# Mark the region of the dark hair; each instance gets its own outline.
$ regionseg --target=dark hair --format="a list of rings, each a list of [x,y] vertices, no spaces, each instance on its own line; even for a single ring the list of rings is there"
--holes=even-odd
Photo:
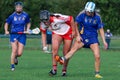
[[[23,6],[23,3],[19,1],[17,3],[16,1],[14,5],[17,6],[18,5]]]

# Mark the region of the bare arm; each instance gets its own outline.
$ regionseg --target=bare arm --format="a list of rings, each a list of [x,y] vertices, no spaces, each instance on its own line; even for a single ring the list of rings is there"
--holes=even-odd
[[[9,34],[8,28],[9,24],[7,23],[5,23],[4,28],[6,36],[8,34]]]
[[[75,23],[76,35],[76,41],[81,42],[82,39],[79,32],[78,27],[78,23],[76,21]]]
[[[74,33],[76,33],[76,29],[73,17],[72,18],[71,23],[72,31],[72,35],[74,38],[76,34]]]
[[[78,28],[78,24],[79,23],[75,22],[75,26],[76,32],[76,36],[80,36],[80,34]]]
[[[42,42],[44,48],[46,45],[46,33],[42,32]]]
[[[105,40],[105,38],[104,29],[102,28],[99,29],[100,35],[101,36],[104,46],[104,47],[106,50],[108,46]]]
[[[28,23],[27,26],[27,31],[29,31],[31,26],[31,23]]]

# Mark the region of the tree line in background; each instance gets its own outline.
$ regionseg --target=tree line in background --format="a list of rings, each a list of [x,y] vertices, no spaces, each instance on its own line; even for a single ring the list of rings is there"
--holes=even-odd
[[[39,15],[40,10],[48,10],[53,13],[61,13],[69,15],[71,15],[75,18],[81,10],[83,10],[85,5],[87,1],[92,1],[96,3],[96,8],[100,10],[100,14],[102,18],[102,20],[105,25],[105,30],[109,28],[113,34],[117,35],[120,34],[120,7],[119,9],[120,4],[120,0],[0,0],[0,33],[4,33],[4,26],[5,20],[9,15],[13,13],[15,9],[14,8],[14,2],[18,1],[22,1],[24,4],[24,11],[25,11],[30,15],[31,19],[32,26],[31,26],[32,28],[37,27],[38,27],[40,22]]]

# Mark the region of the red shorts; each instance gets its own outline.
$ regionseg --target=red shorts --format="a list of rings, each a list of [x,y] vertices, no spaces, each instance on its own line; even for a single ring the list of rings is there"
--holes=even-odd
[[[56,34],[62,37],[63,39],[68,40],[72,40],[73,39],[72,34],[72,30],[70,28],[69,30],[66,34],[62,35]],[[55,34],[54,32],[53,35]]]

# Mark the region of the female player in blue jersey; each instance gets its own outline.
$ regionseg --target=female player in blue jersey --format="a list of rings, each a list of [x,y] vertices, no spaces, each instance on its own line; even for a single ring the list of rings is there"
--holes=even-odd
[[[99,74],[100,72],[100,53],[99,46],[98,35],[98,31],[99,31],[104,45],[105,49],[107,48],[107,44],[105,40],[104,33],[103,25],[100,17],[98,14],[98,13],[95,12],[95,3],[91,2],[87,2],[85,8],[86,9],[81,12],[80,13],[76,18],[75,22],[77,35],[75,43],[74,42],[73,46],[69,52],[63,57],[56,56],[55,59],[62,64],[63,62],[64,64],[64,61],[72,57],[73,54],[79,49],[83,47],[86,47],[91,49],[94,55],[95,59],[95,77],[97,78],[101,78],[103,77]],[[80,31],[79,33],[77,26],[79,25],[81,30],[82,30],[80,35]]]
[[[5,33],[6,34],[10,34],[10,40],[12,48],[11,59],[11,70],[13,71],[15,68],[15,63],[17,66],[18,61],[17,57],[20,57],[22,55],[24,46],[25,46],[26,42],[26,35],[24,34],[17,34],[17,32],[24,32],[30,29],[30,24],[31,26],[30,21],[30,19],[27,13],[23,11],[23,3],[21,2],[15,2],[15,12],[9,16],[6,20],[5,27],[4,25]],[[10,32],[8,31],[8,27],[10,24]]]

